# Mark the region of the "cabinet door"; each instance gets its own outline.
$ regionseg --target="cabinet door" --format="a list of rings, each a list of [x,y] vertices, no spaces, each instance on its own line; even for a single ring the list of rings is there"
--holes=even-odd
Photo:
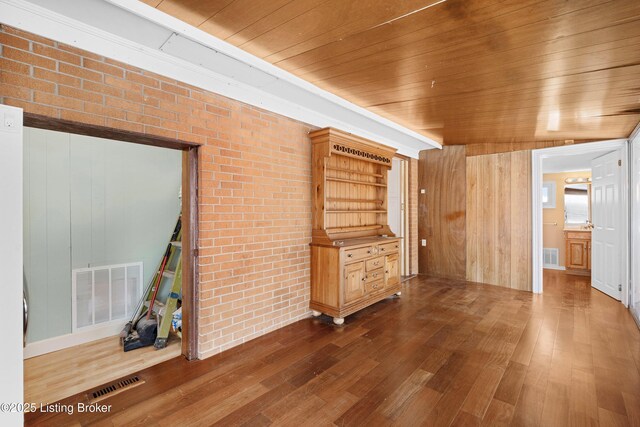
[[[385,257],[385,286],[391,286],[399,284],[399,254],[393,254]]]
[[[345,304],[347,304],[363,297],[364,293],[364,282],[365,278],[364,273],[364,262],[359,262],[345,266],[344,271],[345,281],[344,292]]]
[[[567,246],[568,251],[567,252],[567,267],[577,269],[587,269],[588,265],[588,256],[587,241],[581,240],[569,240]]]

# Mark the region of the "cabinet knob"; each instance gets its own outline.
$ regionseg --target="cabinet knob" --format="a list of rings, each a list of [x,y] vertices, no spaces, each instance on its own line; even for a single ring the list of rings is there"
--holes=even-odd
[[[380,248],[380,251],[384,252],[382,251],[386,250],[384,248]]]
[[[361,281],[365,281],[366,277],[362,277]]]
[[[370,250],[368,250],[367,253],[370,254],[373,252]]]
[[[351,253],[347,254],[348,259],[349,258],[352,258],[354,256],[352,255],[354,254]]]
[[[385,273],[388,274],[389,272],[390,271],[386,270]]]
[[[396,250],[398,248],[400,247],[397,245],[395,245]]]

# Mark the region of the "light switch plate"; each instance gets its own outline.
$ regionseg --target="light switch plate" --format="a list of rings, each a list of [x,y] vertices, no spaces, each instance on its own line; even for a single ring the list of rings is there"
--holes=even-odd
[[[421,246],[426,247],[426,239],[421,239]]]

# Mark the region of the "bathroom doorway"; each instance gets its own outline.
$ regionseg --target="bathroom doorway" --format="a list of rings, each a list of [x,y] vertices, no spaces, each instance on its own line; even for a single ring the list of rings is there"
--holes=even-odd
[[[627,167],[627,144],[626,140],[616,140],[537,150],[533,152],[533,288],[534,292],[542,293],[544,277],[560,274],[587,276],[589,285],[609,296],[628,305],[628,287],[621,285],[627,282],[628,246],[626,237],[628,228]]]

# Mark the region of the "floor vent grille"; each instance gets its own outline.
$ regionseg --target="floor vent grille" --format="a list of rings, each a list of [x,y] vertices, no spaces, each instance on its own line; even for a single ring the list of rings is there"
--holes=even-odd
[[[128,377],[102,387],[87,394],[88,395],[90,403],[95,403],[130,389],[136,387],[145,383],[145,381],[140,379],[136,374],[135,376]]]

